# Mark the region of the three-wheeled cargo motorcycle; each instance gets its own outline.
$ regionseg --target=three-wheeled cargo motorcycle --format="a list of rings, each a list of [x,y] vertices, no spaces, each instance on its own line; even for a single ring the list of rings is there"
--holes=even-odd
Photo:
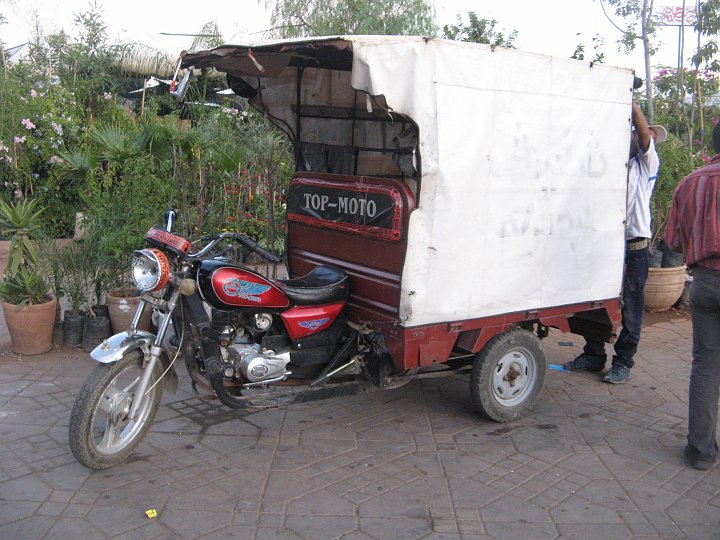
[[[176,214],[167,212],[163,225],[148,230],[147,247],[134,253],[131,271],[143,298],[130,329],[107,339],[90,354],[98,363],[78,395],[70,419],[70,444],[75,458],[92,469],[105,469],[128,458],[150,427],[164,392],[177,388],[177,364],[184,363],[195,388],[210,388],[222,404],[234,409],[269,407],[355,393],[366,388],[390,388],[417,378],[468,371],[472,404],[483,417],[502,422],[517,418],[531,408],[543,386],[546,368],[541,340],[553,328],[611,342],[619,323],[624,244],[626,162],[633,75],[629,70],[469,43],[411,37],[341,36],[232,45],[182,55],[181,64],[188,78],[198,70],[224,72],[230,88],[284,132],[293,144],[296,170],[288,190],[286,262],[289,278],[278,280],[220,255],[216,249],[233,241],[271,263],[281,262],[275,255],[242,234],[228,232],[207,237],[198,247],[174,231]],[[157,332],[142,331],[137,326],[144,309],[157,311]]]

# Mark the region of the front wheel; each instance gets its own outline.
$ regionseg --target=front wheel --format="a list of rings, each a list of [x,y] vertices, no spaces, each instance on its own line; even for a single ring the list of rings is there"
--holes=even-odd
[[[98,364],[87,379],[76,399],[70,416],[69,433],[69,443],[74,457],[82,464],[91,469],[100,470],[113,466],[125,460],[138,445],[148,430],[157,412],[162,395],[161,362],[156,362],[145,395],[134,420],[128,416],[133,400],[137,399],[135,392],[143,372],[143,354],[139,349],[128,353],[118,361],[110,364]]]
[[[470,382],[472,402],[477,411],[484,417],[499,422],[506,422],[520,417],[534,404],[543,386],[546,368],[544,351],[539,339],[529,331],[519,328],[513,328],[492,338],[477,355],[474,361]]]

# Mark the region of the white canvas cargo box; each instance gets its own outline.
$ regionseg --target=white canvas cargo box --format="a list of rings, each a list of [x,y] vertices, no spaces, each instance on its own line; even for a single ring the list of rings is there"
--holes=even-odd
[[[416,128],[410,168],[418,174],[413,178],[399,162],[377,153],[377,170],[366,164],[375,158],[356,153],[355,174],[382,176],[383,167],[398,169],[416,195],[417,205],[410,215],[405,258],[400,272],[397,317],[400,326],[410,327],[617,298],[620,294],[623,268],[626,184],[633,74],[631,70],[503,48],[437,39],[378,36],[342,36],[231,46],[185,55],[183,66],[212,67],[232,75],[236,90],[243,92],[295,141],[300,159],[308,145],[401,147],[406,124],[392,119],[400,116]],[[317,118],[337,107],[368,115],[386,113],[386,126],[379,128],[371,122],[354,122],[349,132],[336,121],[322,123],[310,114],[301,127],[296,111],[317,107]],[[318,69],[304,69],[300,92],[296,67],[292,63],[303,55],[316,63]]]

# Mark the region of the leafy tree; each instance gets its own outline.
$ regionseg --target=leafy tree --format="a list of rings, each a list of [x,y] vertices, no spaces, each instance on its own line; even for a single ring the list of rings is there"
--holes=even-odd
[[[0,32],[0,62],[2,62],[3,68],[4,76],[7,77],[7,60],[5,54],[5,44]],[[2,4],[15,5],[15,0],[1,0],[0,5]],[[8,22],[2,13],[0,13],[0,27]]]
[[[691,109],[689,125],[691,134],[694,130],[695,120],[694,112],[697,111],[698,115],[700,136],[704,135],[705,127],[701,72],[705,71],[714,83],[714,91],[718,91],[718,76],[720,76],[720,62],[717,57],[719,49],[717,37],[720,33],[720,0],[698,1],[697,10],[697,20],[694,28],[698,37],[698,46],[692,60],[694,74],[693,83],[693,94],[697,99],[693,99],[693,108]],[[702,44],[703,38],[707,40]]]
[[[600,50],[604,43],[604,39],[597,33],[592,39],[594,56],[592,60],[593,63],[601,63],[604,61],[605,57],[604,53]],[[571,58],[579,60],[585,60],[585,46],[581,41],[577,46]],[[579,32],[577,36],[581,35]]]
[[[599,0],[603,11],[610,21],[622,34],[618,42],[623,49],[627,52],[634,50],[638,42],[642,43],[644,56],[645,74],[646,83],[645,88],[649,122],[654,123],[653,90],[651,73],[650,58],[655,52],[652,42],[656,34],[657,24],[653,17],[653,8],[654,0]],[[615,14],[625,21],[625,29],[619,26],[608,16],[606,5],[613,10]]]
[[[491,19],[478,18],[475,12],[468,12],[468,24],[465,24],[462,16],[458,14],[456,17],[457,24],[444,26],[442,37],[447,39],[487,44],[509,48],[515,48],[514,43],[518,33],[517,30],[512,30],[507,37],[503,32],[496,30],[497,20]]]
[[[321,36],[343,34],[414,35],[434,36],[436,32],[433,6],[425,0],[266,0],[266,6],[272,10],[271,20],[275,37]]]
[[[656,97],[654,104],[657,118],[668,125],[672,132],[684,139],[688,150],[692,152],[699,146],[702,151],[709,151],[710,144],[709,137],[711,129],[705,129],[706,117],[712,114],[712,108],[706,105],[706,98],[718,91],[720,66],[718,59],[718,45],[716,37],[720,30],[720,0],[710,0],[697,4],[697,18],[694,28],[697,35],[697,48],[692,57],[690,70],[681,64],[678,68],[662,67],[653,81]],[[680,59],[684,57],[681,39]]]

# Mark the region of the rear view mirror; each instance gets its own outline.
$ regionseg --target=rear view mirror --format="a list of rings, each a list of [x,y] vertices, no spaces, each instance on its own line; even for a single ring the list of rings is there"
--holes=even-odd
[[[186,93],[188,88],[188,84],[191,74],[191,70],[187,70],[180,81],[173,80],[171,84],[170,93],[172,95],[175,97],[177,101],[181,101]]]

